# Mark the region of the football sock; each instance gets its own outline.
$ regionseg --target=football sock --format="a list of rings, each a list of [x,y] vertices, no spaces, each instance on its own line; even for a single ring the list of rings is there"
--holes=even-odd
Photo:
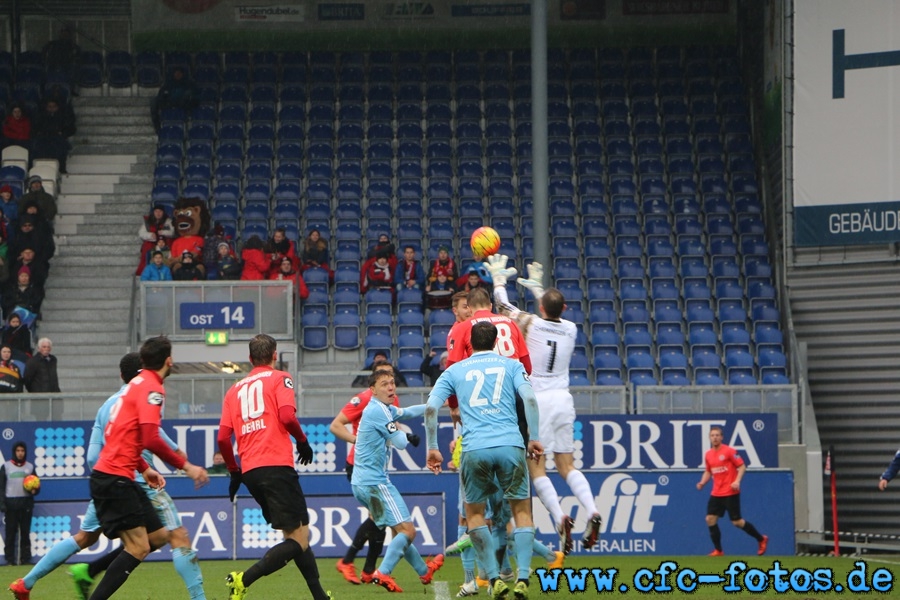
[[[361,524],[357,530],[351,543],[342,561],[348,564],[352,563],[357,555],[362,549],[369,538],[371,528],[377,528],[373,520],[369,518]]]
[[[410,540],[405,534],[399,533],[392,540],[388,547],[379,569],[380,572],[386,575],[390,575],[393,569],[399,561],[405,554],[407,546],[410,544]]]
[[[722,550],[721,543],[721,532],[717,524],[709,527],[710,536],[712,540],[715,549],[720,551]]]
[[[37,581],[47,575],[61,565],[71,556],[80,551],[80,547],[73,537],[69,537],[62,540],[55,544],[51,548],[24,577],[25,587],[30,590],[33,588]]]
[[[591,491],[589,483],[581,471],[575,470],[571,470],[566,478],[566,482],[580,503],[591,515],[599,513],[593,493]]]
[[[745,520],[745,523],[743,529],[747,534],[751,536],[758,541],[762,541],[763,537],[754,526],[750,522]]]
[[[88,564],[88,575],[93,579],[102,572],[108,570],[113,562],[124,550],[124,545],[120,545],[119,547],[96,559]]]
[[[372,521],[374,528],[369,538],[369,548],[363,570],[367,574],[375,571],[378,558],[380,557],[383,549],[386,536],[386,529],[380,528]]]
[[[311,593],[314,600],[328,600],[327,594],[321,585],[318,570],[314,553],[310,547],[294,558],[294,562],[303,576]]]
[[[498,524],[491,531],[496,559],[499,567],[501,571],[506,570],[509,566],[507,554],[507,540],[508,538],[506,529]]]
[[[464,577],[466,582],[471,581],[475,578],[475,552],[473,547],[469,547],[461,552],[461,559],[464,571]],[[457,540],[466,533],[467,527],[466,525],[459,525],[457,532]]]
[[[541,502],[551,515],[555,523],[559,525],[562,521],[564,517],[555,488],[549,478],[545,475],[534,479],[532,483]]]
[[[90,600],[105,600],[111,597],[125,582],[133,571],[140,565],[141,561],[127,552],[123,551],[116,556],[115,560],[110,564],[105,575],[100,582],[90,597]]]
[[[477,559],[481,566],[485,572],[485,578],[492,581],[498,578],[499,568],[494,551],[493,539],[487,525],[483,525],[469,530],[469,535],[475,549]]]
[[[289,562],[301,554],[303,550],[299,543],[292,539],[285,539],[284,541],[269,549],[262,558],[243,573],[243,583],[245,587],[250,587],[252,583],[261,578],[277,571],[282,568]]]
[[[548,562],[554,561],[556,557],[554,552],[545,545],[539,541],[535,539],[533,544],[532,549],[533,554],[539,556]]]
[[[406,560],[419,575],[424,575],[428,572],[428,568],[424,560],[416,547],[413,543],[409,543],[406,548],[404,553],[404,557]]]
[[[527,581],[530,575],[530,568],[534,538],[534,527],[521,527],[514,530],[513,535],[516,547],[516,561],[518,568],[518,579]]]
[[[173,557],[172,558],[175,569],[181,578],[182,578],[192,600],[205,600],[205,594],[203,588],[203,578],[195,552],[190,547],[179,547],[172,550]]]

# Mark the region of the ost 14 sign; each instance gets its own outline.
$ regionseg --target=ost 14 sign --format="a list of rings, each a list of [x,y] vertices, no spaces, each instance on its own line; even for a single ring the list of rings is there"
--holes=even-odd
[[[185,329],[253,329],[255,325],[255,308],[253,302],[233,302],[193,303],[189,302],[180,304],[180,328]]]

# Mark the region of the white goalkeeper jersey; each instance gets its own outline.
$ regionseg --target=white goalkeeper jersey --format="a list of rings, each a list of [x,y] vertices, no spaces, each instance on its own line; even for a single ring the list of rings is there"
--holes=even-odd
[[[536,394],[546,390],[569,390],[569,367],[577,337],[577,327],[573,322],[563,319],[556,321],[546,320],[536,315],[524,312],[509,303],[504,287],[498,286],[495,290],[495,301],[501,312],[516,320],[525,338],[532,364],[530,380]]]

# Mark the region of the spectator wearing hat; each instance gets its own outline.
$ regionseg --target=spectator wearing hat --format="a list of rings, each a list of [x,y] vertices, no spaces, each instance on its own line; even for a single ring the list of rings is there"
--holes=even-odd
[[[173,276],[171,270],[165,263],[163,253],[157,250],[152,252],[151,262],[144,268],[141,274],[141,281],[173,281]]]
[[[35,215],[22,214],[19,219],[18,229],[15,236],[9,246],[8,255],[17,258],[21,255],[23,250],[30,248],[35,251],[35,259],[44,269],[49,270],[49,262],[55,253],[55,244],[51,234],[39,226],[41,224]]]
[[[442,244],[438,249],[438,256],[431,265],[428,276],[429,282],[435,282],[439,274],[443,273],[450,281],[454,282],[459,278],[459,273],[456,265],[454,261],[450,256],[448,246]]]
[[[21,216],[26,212],[26,207],[29,203],[33,203],[37,206],[42,217],[48,221],[48,223],[52,223],[57,213],[57,206],[56,199],[43,188],[42,178],[38,175],[33,175],[27,179],[27,192],[18,199],[18,215]]]
[[[5,314],[11,314],[16,307],[21,307],[39,316],[44,296],[43,288],[32,283],[31,278],[31,269],[27,266],[23,266],[17,272],[16,280],[9,285],[3,295],[2,300],[2,306]]]
[[[196,86],[189,78],[184,68],[176,66],[168,76],[151,103],[151,117],[155,130],[159,132],[162,110],[169,108],[180,108],[186,111],[192,110],[198,104],[198,91]]]
[[[241,280],[265,280],[270,266],[270,258],[267,254],[264,242],[257,236],[253,234],[245,243],[241,253],[241,258],[243,265]]]
[[[278,270],[270,274],[268,278],[271,280],[288,281],[292,281],[301,299],[304,300],[309,297],[309,290],[300,274],[296,269],[293,261],[288,256],[284,256],[281,260]]]
[[[386,251],[392,268],[396,267],[397,262],[396,249],[395,245],[391,242],[388,234],[383,233],[378,236],[378,239],[373,247],[369,251],[367,257],[370,259],[375,257],[380,252]]]
[[[180,260],[175,264],[175,268],[172,271],[172,279],[179,281],[192,281],[205,280],[205,270],[202,264],[197,263],[193,253],[186,249],[182,254]]]
[[[139,264],[135,275],[141,275],[151,252],[157,249],[157,244],[162,239],[167,247],[175,235],[174,225],[162,204],[155,204],[147,215],[143,216],[143,222],[139,228],[138,235],[142,241]]]
[[[15,145],[30,150],[31,146],[31,121],[25,113],[20,105],[14,104],[2,124],[2,143],[0,147],[4,148]]]
[[[420,367],[420,371],[423,375],[428,377],[430,381],[429,385],[433,386],[436,381],[447,367],[447,361],[449,353],[446,350],[439,354],[432,350],[424,359]]]
[[[241,263],[233,253],[230,244],[226,241],[221,241],[216,245],[217,257],[215,265],[215,271],[217,279],[222,280],[238,280],[241,278],[242,268]]]
[[[209,230],[204,237],[203,246],[202,261],[206,269],[207,279],[214,279],[218,278],[217,269],[219,257],[218,247],[220,243],[224,242],[229,246],[229,251],[233,256],[233,244],[230,236],[227,236],[223,225],[217,222]]]
[[[25,247],[15,259],[12,264],[12,272],[17,273],[23,266],[27,266],[30,270],[32,283],[41,287],[45,285],[48,275],[48,265],[36,261],[36,254],[35,250],[29,247]]]
[[[379,250],[375,257],[366,261],[363,266],[360,279],[361,289],[361,293],[364,294],[371,289],[387,289],[391,291],[393,296],[396,292],[393,286],[393,270],[389,261],[389,251],[385,248]]]
[[[10,185],[5,184],[0,187],[0,210],[2,210],[5,220],[8,225],[8,235],[12,235],[17,224],[18,214],[18,203],[14,197],[14,190]]]

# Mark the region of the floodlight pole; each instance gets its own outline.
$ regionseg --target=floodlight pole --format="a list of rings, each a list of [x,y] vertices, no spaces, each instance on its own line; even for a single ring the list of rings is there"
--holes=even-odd
[[[550,262],[550,226],[548,192],[548,136],[547,111],[547,0],[532,0],[531,9],[532,127],[533,210],[534,248],[534,261],[543,264],[545,273],[553,272]]]

